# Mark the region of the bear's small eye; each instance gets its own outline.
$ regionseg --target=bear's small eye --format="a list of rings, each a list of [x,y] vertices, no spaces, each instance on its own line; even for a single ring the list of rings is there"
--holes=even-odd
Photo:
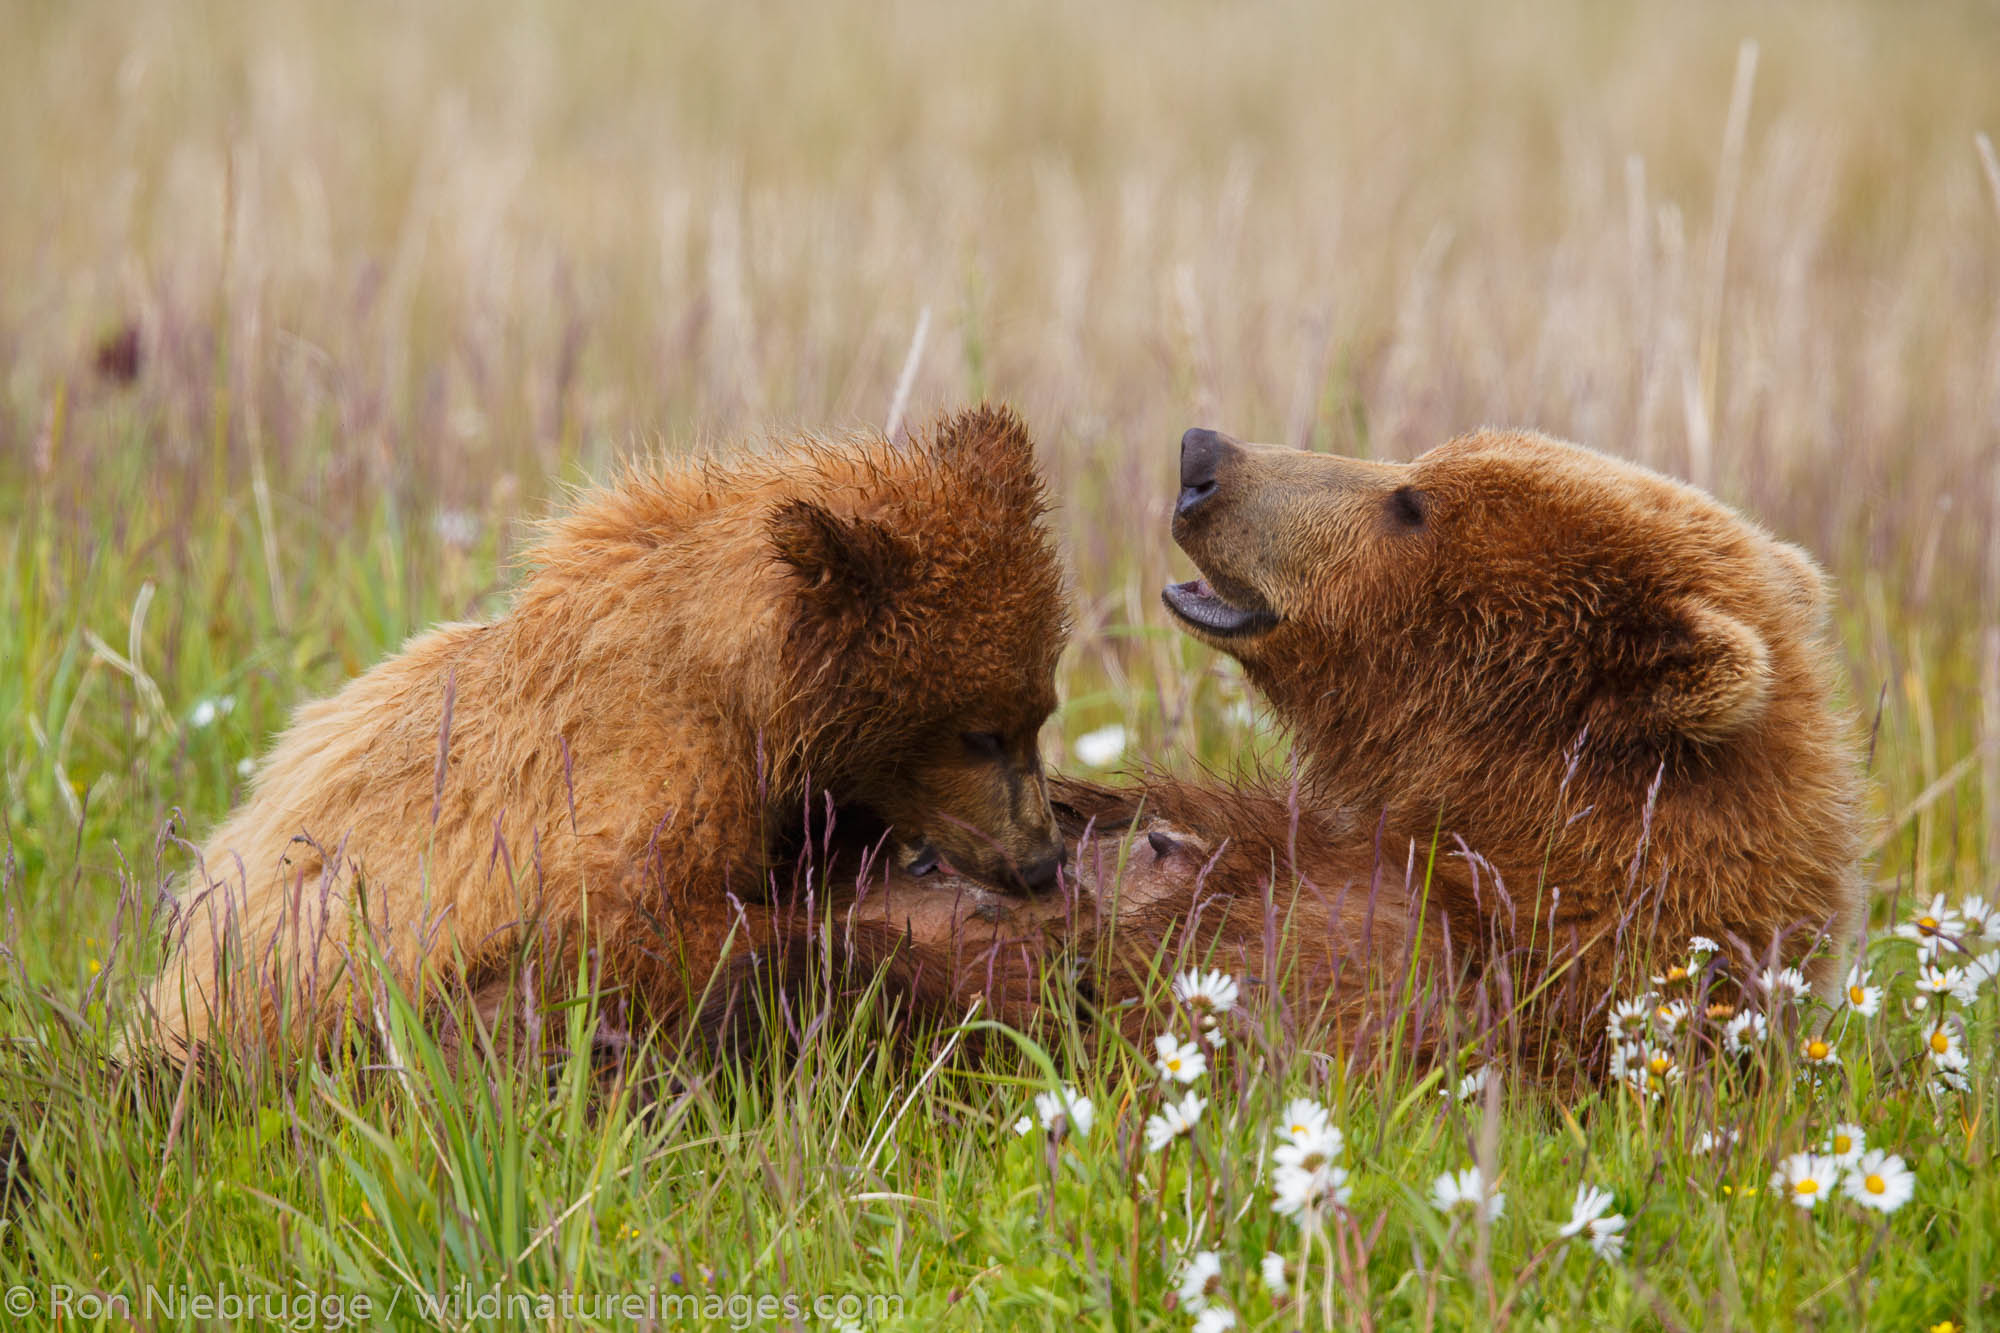
[[[1400,486],[1389,495],[1388,500],[1389,513],[1396,523],[1405,528],[1419,528],[1426,523],[1428,508],[1428,498],[1421,491],[1409,486]]]
[[[967,752],[977,758],[984,760],[991,760],[1000,758],[1004,751],[1004,740],[999,734],[987,732],[962,733],[961,740]]]

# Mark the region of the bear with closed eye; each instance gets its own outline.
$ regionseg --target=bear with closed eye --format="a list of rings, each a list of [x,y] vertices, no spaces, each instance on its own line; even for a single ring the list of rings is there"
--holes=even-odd
[[[1242,443],[1207,429],[1184,436],[1173,534],[1202,577],[1166,588],[1165,605],[1187,632],[1234,657],[1296,735],[1310,803],[1362,841],[1409,847],[1459,868],[1439,877],[1429,903],[1463,942],[1506,934],[1546,963],[1559,956],[1601,995],[1619,972],[1684,955],[1690,934],[1797,957],[1822,930],[1847,944],[1863,919],[1859,745],[1852,720],[1838,700],[1821,575],[1812,558],[1700,490],[1602,453],[1528,432],[1482,429],[1403,463],[1366,461]]]
[[[1161,977],[1187,966],[1216,966],[1244,978],[1246,998],[1275,1000],[1353,1050],[1394,1022],[1423,1049],[1460,1018],[1504,1020],[1521,1050],[1551,1054],[1595,1042],[1587,1016],[1609,993],[1686,958],[1696,933],[1792,962],[1824,931],[1845,944],[1863,917],[1859,754],[1853,724],[1837,699],[1821,577],[1810,557],[1698,490],[1597,452],[1522,432],[1477,432],[1401,465],[1251,446],[1199,429],[1186,435],[1173,533],[1203,576],[1166,589],[1166,605],[1187,631],[1235,657],[1294,731],[1303,768],[1299,782],[1237,785],[1149,776],[1121,788],[1058,779],[1055,804],[1077,847],[1062,896],[1030,904],[994,903],[951,877],[892,875],[836,894],[834,955],[890,971],[941,1020],[980,998],[1019,1025],[1039,1021],[1045,981],[1075,977],[1099,1015],[1139,1036],[1163,1022]]]
[[[304,705],[258,768],[250,795],[204,842],[169,923],[166,960],[137,1029],[137,1046],[181,1058],[203,1045],[321,1048],[352,1019],[369,1029],[381,1011],[371,958],[412,996],[481,988],[510,972],[531,942],[555,940],[572,973],[583,945],[596,979],[662,1022],[688,1010],[729,948],[746,903],[758,903],[811,819],[833,810],[877,839],[1012,893],[1048,888],[1065,851],[1038,756],[1037,733],[1055,705],[1053,673],[1066,636],[1066,591],[1043,519],[1046,498],[1027,429],[1011,411],[981,407],[944,418],[905,446],[874,436],[796,439],[762,455],[635,469],[551,522],[509,612],[495,622],[435,628],[328,698]]]

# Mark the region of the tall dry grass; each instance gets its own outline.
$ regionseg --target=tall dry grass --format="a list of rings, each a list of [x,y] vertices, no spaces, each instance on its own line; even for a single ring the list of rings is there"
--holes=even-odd
[[[1083,607],[1068,722],[1131,721],[1145,750],[1224,762],[1261,742],[1215,703],[1234,682],[1163,627],[1154,592],[1177,566],[1164,530],[1177,434],[1190,423],[1317,447],[1404,457],[1479,422],[1530,423],[1704,482],[1818,552],[1835,573],[1858,710],[1876,726],[1888,882],[1921,888],[1990,885],[2000,842],[2000,177],[1974,137],[2000,131],[2000,18],[1979,4],[1371,6],[1159,4],[546,5],[16,4],[0,61],[1,518],[20,567],[9,601],[24,637],[6,755],[11,836],[38,834],[50,878],[91,799],[139,846],[176,806],[211,812],[229,798],[229,771],[168,763],[130,737],[204,693],[203,672],[261,691],[256,725],[270,727],[296,692],[329,687],[427,617],[490,605],[515,528],[553,488],[632,448],[884,418],[907,365],[911,412],[990,393],[1019,403],[1044,436]],[[153,664],[125,674],[81,635]],[[149,581],[159,598],[135,631],[135,599]],[[172,678],[155,710],[138,675]]]

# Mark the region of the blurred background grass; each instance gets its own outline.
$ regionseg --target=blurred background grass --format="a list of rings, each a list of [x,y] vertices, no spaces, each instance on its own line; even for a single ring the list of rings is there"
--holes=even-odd
[[[1155,593],[1180,568],[1165,531],[1178,433],[1192,423],[1318,448],[1404,458],[1478,423],[1530,424],[1693,477],[1817,552],[1838,579],[1837,620],[1879,782],[1883,883],[1902,892],[1992,888],[2000,845],[2000,177],[1974,139],[2000,132],[2000,16],[1977,3],[1679,5],[925,4],[210,3],[148,6],[8,0],[0,8],[0,530],[6,549],[0,682],[6,898],[19,964],[36,982],[97,981],[115,892],[153,893],[163,826],[193,833],[228,806],[251,756],[298,699],[333,688],[429,620],[496,610],[528,516],[623,452],[883,421],[924,310],[911,414],[987,394],[1016,402],[1043,439],[1081,608],[1054,757],[1082,730],[1121,721],[1141,755],[1233,767],[1280,744],[1246,709],[1235,673],[1167,628]]]

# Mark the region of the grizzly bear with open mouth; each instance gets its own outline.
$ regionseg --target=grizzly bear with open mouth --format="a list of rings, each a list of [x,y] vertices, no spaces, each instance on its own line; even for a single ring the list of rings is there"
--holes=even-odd
[[[1435,902],[1463,938],[1486,937],[1503,910],[1513,933],[1576,958],[1583,977],[1608,982],[1620,965],[1658,963],[1698,934],[1794,958],[1825,930],[1845,946],[1862,923],[1860,768],[1853,724],[1836,702],[1822,577],[1812,558],[1700,491],[1619,459],[1529,432],[1484,430],[1450,441],[1403,465],[1244,444],[1210,430],[1185,435],[1173,534],[1204,577],[1166,589],[1166,606],[1193,635],[1235,657],[1298,737],[1313,806],[1450,853],[1487,882],[1475,896],[1447,877]]]

